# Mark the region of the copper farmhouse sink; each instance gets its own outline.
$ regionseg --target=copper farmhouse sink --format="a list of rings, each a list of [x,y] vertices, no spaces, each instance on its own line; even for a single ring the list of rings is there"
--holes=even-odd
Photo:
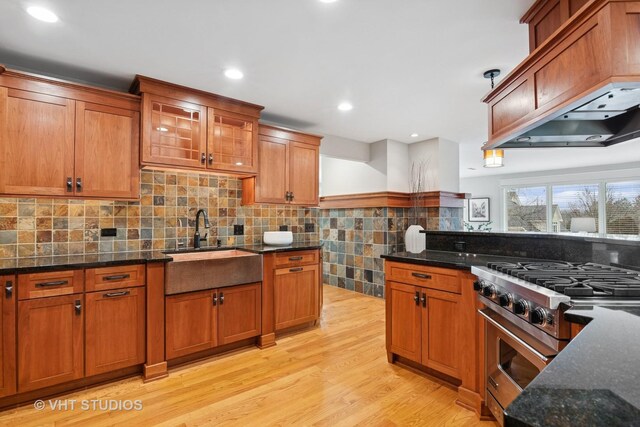
[[[165,294],[169,295],[236,285],[247,283],[262,282],[262,255],[234,249],[225,250],[194,252],[167,254],[172,257],[172,261],[167,263],[165,279]]]

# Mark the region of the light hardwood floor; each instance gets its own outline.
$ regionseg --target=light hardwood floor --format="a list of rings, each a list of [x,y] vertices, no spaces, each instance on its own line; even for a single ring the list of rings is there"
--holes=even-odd
[[[310,425],[329,426],[496,426],[491,422],[479,422],[473,413],[455,405],[456,391],[422,376],[386,362],[384,336],[384,304],[382,300],[325,285],[325,303],[319,327],[278,339],[278,346],[263,350],[252,348],[171,370],[168,378],[145,384],[137,377],[55,398],[77,401],[75,410],[35,410],[31,404],[0,413],[0,425],[25,426],[59,425],[194,426],[208,425],[255,426],[306,426]],[[81,400],[140,400],[144,408],[139,411],[98,411],[80,409]]]

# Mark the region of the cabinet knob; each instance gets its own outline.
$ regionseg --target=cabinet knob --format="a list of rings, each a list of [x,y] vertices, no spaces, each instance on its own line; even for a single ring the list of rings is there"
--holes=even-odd
[[[81,192],[82,190],[82,186],[83,186],[82,182],[82,178],[78,177],[76,180],[76,188],[77,192]]]

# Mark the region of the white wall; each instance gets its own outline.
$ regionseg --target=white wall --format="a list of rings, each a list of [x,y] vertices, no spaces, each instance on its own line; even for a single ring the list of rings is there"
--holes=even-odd
[[[577,183],[608,179],[640,179],[640,162],[627,163],[614,165],[593,166],[581,168],[566,169],[561,171],[557,170],[530,172],[518,174],[498,175],[491,175],[483,177],[465,178],[460,179],[460,192],[471,193],[471,197],[489,197],[493,231],[499,231],[504,230],[503,215],[502,187],[516,185],[541,185],[566,182],[570,183],[575,182]]]
[[[331,135],[324,135],[320,148],[320,154],[323,156],[363,162],[370,162],[370,144],[354,140]]]
[[[460,184],[459,177],[459,147],[457,143],[440,138],[433,138],[433,139],[422,141],[409,145],[409,168],[412,162],[416,162],[425,161],[427,168],[427,191],[445,191],[458,192]]]
[[[408,192],[409,190],[409,169],[410,165],[409,158],[409,147],[407,144],[400,142],[391,140],[387,140],[387,191]]]
[[[355,161],[327,157],[321,156],[321,184],[320,195],[325,196],[374,192],[385,191],[380,189],[386,188],[386,173],[377,169],[369,164]]]

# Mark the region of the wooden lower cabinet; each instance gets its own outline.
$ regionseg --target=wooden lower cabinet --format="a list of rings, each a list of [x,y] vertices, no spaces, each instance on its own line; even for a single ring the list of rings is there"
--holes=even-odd
[[[254,284],[225,288],[218,290],[218,336],[220,345],[232,343],[240,340],[257,336],[261,334],[261,303],[261,284]]]
[[[62,296],[19,301],[18,306],[18,392],[25,392],[82,378],[84,374],[84,359],[83,355],[84,333],[84,314],[85,310],[82,293]]]
[[[0,311],[0,397],[12,395],[16,392],[16,302],[17,301],[15,285],[16,281],[14,276],[0,276]]]
[[[318,290],[319,286],[319,264],[311,264],[298,267],[284,268],[275,270],[275,277],[273,285],[274,299],[275,327],[276,330],[282,329],[314,321],[318,318],[318,313],[319,305],[318,300],[319,294]]]
[[[261,286],[259,282],[254,284],[235,286],[166,297],[166,356],[168,360],[214,348],[219,345],[227,344],[260,335],[261,331]]]
[[[92,292],[86,294],[86,377],[144,363],[145,359],[145,291],[144,287],[136,287],[102,292]]]
[[[390,324],[390,341],[388,345],[389,351],[455,378],[459,378],[458,363],[459,346],[457,338],[458,334],[459,314],[459,295],[395,282],[388,282],[391,315]]]
[[[166,358],[170,359],[213,348],[217,345],[217,307],[215,300],[215,291],[209,290],[166,297]]]

